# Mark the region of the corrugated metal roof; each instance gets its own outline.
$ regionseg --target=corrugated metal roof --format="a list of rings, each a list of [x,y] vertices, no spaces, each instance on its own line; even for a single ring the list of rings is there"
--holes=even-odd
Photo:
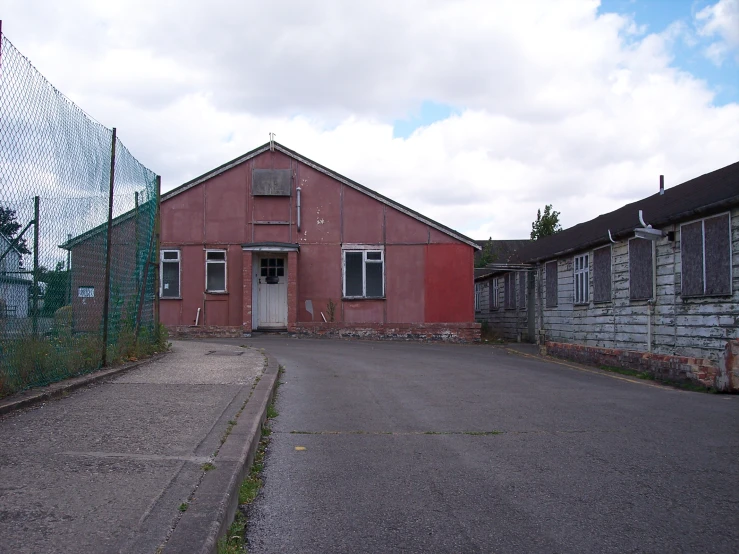
[[[655,228],[719,212],[739,203],[739,162],[700,176],[679,185],[666,189],[663,195],[658,193],[564,230],[554,235],[536,240],[525,246],[517,253],[522,262],[532,262],[549,259],[609,242],[608,231],[610,231],[614,239],[633,236],[634,229],[641,226],[638,217],[639,210],[642,210],[645,222]]]

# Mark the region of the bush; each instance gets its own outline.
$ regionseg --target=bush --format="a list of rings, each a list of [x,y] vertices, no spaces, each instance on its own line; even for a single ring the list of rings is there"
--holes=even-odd
[[[96,334],[85,334],[71,335],[71,308],[67,306],[57,310],[54,317],[55,323],[53,337],[39,337],[27,336],[0,343],[0,398],[31,387],[45,385],[79,375],[89,373],[101,367],[102,357],[102,338]],[[124,328],[120,333],[116,342],[108,346],[107,355],[110,364],[140,359],[157,352],[166,351],[168,347],[166,327],[152,328],[141,328],[137,341],[132,329]]]

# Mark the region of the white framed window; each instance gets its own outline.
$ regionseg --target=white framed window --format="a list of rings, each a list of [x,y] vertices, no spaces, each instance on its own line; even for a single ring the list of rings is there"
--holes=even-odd
[[[160,297],[165,298],[180,298],[181,268],[181,255],[179,250],[160,250]]]
[[[500,279],[496,277],[493,280],[493,290],[492,295],[490,300],[490,304],[491,308],[495,309],[499,309],[499,306],[500,282],[499,284]]]
[[[384,251],[379,249],[346,249],[342,251],[343,261],[343,294],[345,298],[384,298]]]
[[[78,297],[83,298],[94,298],[95,294],[95,290],[94,286],[78,286]]]
[[[589,303],[589,254],[584,254],[574,257],[574,297],[575,295],[574,304],[585,304]]]
[[[481,305],[482,287],[482,283],[475,283],[475,311],[477,312],[481,311]]]
[[[226,292],[226,281],[227,270],[226,250],[206,250],[206,292]]]

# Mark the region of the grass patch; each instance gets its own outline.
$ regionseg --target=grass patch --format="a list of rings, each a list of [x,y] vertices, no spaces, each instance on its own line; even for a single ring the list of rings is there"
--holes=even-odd
[[[213,463],[209,462],[207,462],[201,465],[201,469],[205,472],[207,472],[216,469],[216,467]]]
[[[261,429],[261,436],[249,474],[242,482],[239,488],[238,506],[235,517],[225,536],[220,539],[217,544],[217,554],[242,554],[247,551],[245,540],[247,521],[247,510],[257,497],[263,485],[262,473],[264,468],[265,458],[268,446],[271,440],[272,431],[270,425],[271,420],[279,415],[274,406],[280,382],[278,380],[273,401],[268,406],[266,412],[266,419]],[[281,365],[278,372],[278,379],[284,370]]]
[[[273,404],[269,404],[267,408],[266,415],[267,415],[267,419],[271,419],[276,418],[279,414],[279,413],[276,409]]]
[[[188,503],[186,502],[182,502],[178,508],[180,512],[186,512],[188,508]]]
[[[13,339],[0,342],[0,398],[7,396],[28,388],[46,385],[72,377],[93,372],[102,366],[102,338],[99,334],[85,333],[71,333],[71,327],[56,325],[47,335],[39,336],[26,335]],[[112,343],[107,348],[106,356],[109,364],[114,365],[130,361],[135,361],[168,349],[167,332],[163,325],[158,331],[142,327],[138,339],[131,328],[126,326],[111,338]]]
[[[501,431],[466,431],[462,433],[466,435],[479,436],[487,436],[498,435],[504,433]]]
[[[246,516],[239,510],[237,510],[234,520],[227,532],[225,537],[221,538],[217,544],[217,550],[218,554],[240,554],[246,552],[244,538],[244,532],[246,524]]]
[[[708,393],[719,393],[714,387],[708,387],[689,381],[675,381],[659,378],[648,372],[644,372],[605,365],[599,365],[598,369],[646,380],[654,381],[660,384],[688,391]]]
[[[599,365],[598,367],[599,369],[628,376],[634,377],[645,380],[655,380],[655,377],[651,373],[647,372],[641,372],[634,370],[604,365]]]

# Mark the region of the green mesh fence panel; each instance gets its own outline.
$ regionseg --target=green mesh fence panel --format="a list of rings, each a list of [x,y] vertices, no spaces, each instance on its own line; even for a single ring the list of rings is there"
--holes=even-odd
[[[93,120],[55,89],[3,35],[0,47],[0,397],[28,387],[42,385],[101,368],[104,353],[109,364],[156,350],[160,338],[155,320],[157,259],[155,236],[158,196],[157,176],[137,161],[118,139],[112,149],[114,132]],[[113,212],[111,221],[110,278],[106,288],[106,267],[111,158],[114,154]],[[108,296],[107,345],[103,349],[105,292]]]

